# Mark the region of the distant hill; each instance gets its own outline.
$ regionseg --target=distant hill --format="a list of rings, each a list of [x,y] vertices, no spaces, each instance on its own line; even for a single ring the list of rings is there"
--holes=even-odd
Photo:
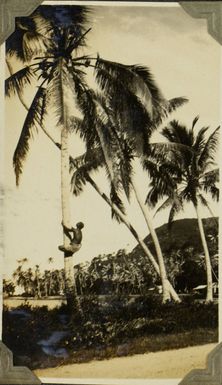
[[[191,218],[174,221],[170,229],[169,228],[168,224],[165,224],[160,227],[156,229],[156,231],[163,253],[165,254],[173,250],[183,249],[187,247],[193,247],[196,252],[202,252],[202,248],[200,236],[198,228],[197,219]],[[207,218],[203,220],[205,232],[206,235],[213,234],[217,234],[218,230],[218,218]],[[154,248],[150,234],[144,240],[152,252],[154,252]],[[143,253],[143,252],[138,244],[131,252],[130,255],[134,256],[139,253]]]
[[[139,294],[146,293],[149,288],[153,288],[155,284],[161,285],[161,281],[148,260],[142,248],[138,245],[130,252],[126,253],[124,249],[120,249],[116,254],[101,255],[93,259],[87,269],[90,280],[89,290],[96,294],[119,293],[117,294],[130,293]],[[206,277],[203,260],[201,256],[203,253],[198,227],[197,219],[184,219],[175,221],[170,229],[167,223],[156,229],[157,233],[164,256],[168,276],[175,288],[181,292],[189,291],[200,284],[205,283]],[[208,242],[209,250],[211,256],[217,254],[217,246],[218,218],[208,218],[203,221]],[[155,258],[156,254],[149,234],[144,240]],[[214,273],[217,274],[217,259],[215,259]],[[211,239],[207,236],[213,235]]]

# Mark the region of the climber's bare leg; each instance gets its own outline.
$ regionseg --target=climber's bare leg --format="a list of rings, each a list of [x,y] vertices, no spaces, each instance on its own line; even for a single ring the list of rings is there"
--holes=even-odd
[[[66,247],[63,245],[62,245],[58,247],[59,250],[65,253],[65,257],[69,257],[71,256],[78,251],[81,247],[81,245],[70,245],[67,247]]]

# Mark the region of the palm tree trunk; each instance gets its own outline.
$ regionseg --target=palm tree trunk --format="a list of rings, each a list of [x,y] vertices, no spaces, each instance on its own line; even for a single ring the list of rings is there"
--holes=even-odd
[[[63,223],[66,227],[70,228],[70,184],[69,163],[68,134],[68,130],[63,126],[61,133],[61,191],[62,213],[62,219]],[[68,308],[72,314],[75,312],[82,313],[82,311],[79,300],[77,296],[76,286],[74,274],[74,263],[73,256],[66,256],[64,251],[64,258],[65,280],[65,288]],[[65,247],[69,246],[70,240],[63,231],[63,243]]]
[[[171,299],[171,297],[169,289],[169,282],[167,278],[167,275],[164,261],[161,248],[159,242],[156,232],[152,224],[152,220],[149,212],[143,201],[140,196],[138,190],[132,182],[132,186],[138,203],[144,216],[146,222],[155,247],[157,257],[160,271],[160,275],[162,286],[163,303],[165,303]],[[177,300],[177,302],[179,298],[178,296]]]
[[[112,203],[112,202],[106,195],[106,194],[101,191],[99,187],[89,175],[87,173],[86,179],[97,192],[106,202],[115,212],[130,231],[131,233],[140,245],[148,259],[150,261],[158,275],[160,275],[160,269],[158,264],[147,246],[143,240],[128,220],[127,218],[116,205]],[[177,302],[181,302],[181,301],[176,292],[168,280],[167,281],[168,287],[170,294],[176,303]]]
[[[203,224],[201,217],[198,203],[195,205],[194,205],[196,212],[198,222],[198,226],[201,238],[203,248],[205,257],[205,261],[207,278],[207,288],[206,303],[212,302],[213,300],[213,292],[212,273],[211,262],[208,248],[205,235]]]
[[[71,224],[70,213],[70,184],[69,161],[69,136],[67,126],[67,118],[66,107],[64,99],[64,93],[61,94],[62,99],[63,111],[62,110],[63,118],[63,126],[61,130],[61,193],[62,215],[62,221],[64,225],[69,229]],[[76,312],[80,315],[82,314],[82,310],[80,304],[77,294],[75,281],[74,274],[74,267],[73,256],[67,256],[64,251],[64,261],[65,279],[65,283],[67,302],[68,308],[71,314],[73,314]],[[63,244],[65,248],[69,246],[70,241],[63,230]],[[60,72],[62,89],[63,91],[63,59],[60,62]]]

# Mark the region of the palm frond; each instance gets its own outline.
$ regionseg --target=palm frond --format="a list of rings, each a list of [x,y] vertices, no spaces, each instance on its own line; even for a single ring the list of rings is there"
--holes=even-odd
[[[151,134],[156,127],[154,121],[152,121],[152,114],[149,109],[145,106],[141,100],[132,90],[132,89],[127,82],[123,82],[122,78],[117,76],[113,76],[113,66],[111,71],[106,71],[103,67],[105,66],[96,67],[96,79],[100,87],[104,91],[111,108],[115,111],[116,117],[116,121],[118,121],[121,129],[127,131],[129,136],[133,138],[138,147],[138,152],[144,152],[147,147],[149,138]]]
[[[154,216],[156,216],[159,212],[172,206],[173,200],[173,198],[172,197],[168,197],[158,208],[155,212]]]
[[[97,170],[99,166],[103,166],[105,161],[104,158],[102,151],[100,148],[94,148],[90,150],[88,150],[82,155],[78,157],[74,158],[70,158],[70,169],[71,171],[82,170],[85,172],[89,173],[93,170]]]
[[[14,55],[20,60],[24,62],[31,59],[35,54],[40,54],[50,47],[51,47],[52,40],[49,37],[49,28],[50,23],[47,19],[42,17],[37,12],[29,17],[20,17],[16,18],[15,26],[15,30],[6,41],[6,48],[7,54],[11,56]]]
[[[203,174],[200,178],[201,183],[203,183],[203,185],[209,185],[217,183],[219,183],[219,168],[212,170],[207,172]]]
[[[192,131],[193,131],[195,127],[195,126],[199,119],[199,115],[197,115],[194,119],[192,123],[192,129],[191,127]]]
[[[120,175],[120,178],[123,189],[128,199],[130,199],[130,188],[133,169],[131,163],[134,158],[133,148],[134,150],[133,142],[129,139],[127,137],[126,133],[121,130],[119,123],[116,119],[115,111],[112,110],[107,102],[105,97],[97,92],[96,97],[100,105],[98,117],[102,120],[113,138],[113,142],[114,150],[119,162],[117,162]]]
[[[41,55],[48,52],[49,51],[47,51],[50,46],[51,42],[51,40],[35,31],[29,31],[24,34],[22,46],[23,48],[23,53],[25,61],[30,61],[34,56]]]
[[[77,105],[82,115],[82,124],[76,126],[76,130],[80,136],[86,144],[87,149],[90,149],[101,144],[96,130],[97,120],[97,116],[96,99],[95,94],[92,90],[88,88],[81,74],[74,72],[72,73],[73,79],[73,92],[75,96]]]
[[[82,193],[84,185],[86,184],[86,180],[85,175],[82,171],[81,169],[77,169],[73,174],[71,180],[71,185],[72,191],[75,196],[78,196]]]
[[[111,182],[111,187],[110,198],[112,203],[115,204],[122,213],[125,214],[125,211],[123,203],[118,194],[113,184]],[[122,221],[118,214],[117,214],[115,210],[111,209],[112,217],[113,218],[117,220],[117,222],[121,223]]]
[[[203,186],[203,190],[207,193],[209,193],[214,200],[219,201],[219,188],[214,184],[204,184]]]
[[[18,60],[25,61],[23,50],[23,38],[25,31],[18,28],[17,25],[17,20],[15,23],[15,31],[7,38],[6,43],[6,52],[11,58],[14,54]]]
[[[180,143],[172,142],[174,143],[168,142],[161,142],[157,143],[150,143],[149,146],[149,157],[155,159],[157,163],[158,162],[166,164],[166,162],[171,162],[173,166],[173,163],[178,165],[178,167],[181,167],[181,164],[184,163],[184,159],[187,155],[190,159],[194,154],[194,152],[192,148],[184,144]]]
[[[141,157],[140,159],[143,169],[143,170],[147,172],[151,178],[156,175],[159,170],[159,165],[155,158],[154,159],[151,157]]]
[[[202,194],[199,194],[198,197],[202,205],[206,207],[214,220],[214,221],[216,225],[216,229],[218,226],[218,222],[214,214],[213,213],[209,203],[206,199]]]
[[[214,161],[216,149],[217,149],[219,137],[219,132],[220,126],[218,126],[205,142],[203,147],[202,151],[198,160],[198,164],[201,168],[204,164],[204,163],[210,159],[210,160]]]
[[[161,211],[170,207],[170,211],[168,220],[168,224],[169,228],[171,227],[173,220],[176,214],[183,210],[183,201],[181,196],[176,192],[178,191],[173,191],[171,195],[161,204],[155,212],[155,215]]]
[[[169,122],[169,123],[161,132],[162,134],[168,141],[182,144],[188,146],[192,147],[193,141],[193,137],[192,133],[188,130],[187,129],[185,125],[180,124],[177,120],[173,120]]]
[[[155,207],[155,206],[158,202],[160,200],[164,198],[164,196],[172,196],[173,193],[175,188],[175,184],[173,180],[173,178],[170,178],[168,173],[163,174],[162,172],[161,178],[156,175],[152,180],[150,184],[150,189],[147,196],[146,200],[146,204],[150,205],[151,207]]]
[[[172,120],[161,132],[164,137],[168,140],[168,142],[176,144],[178,147],[177,152],[176,150],[175,155],[180,163],[184,170],[188,170],[193,162],[196,155],[194,145],[194,135],[192,130],[187,129],[185,125],[180,124],[177,120]]]
[[[187,202],[192,202],[196,207],[198,199],[197,198],[199,184],[191,178],[186,181],[186,184],[184,188],[180,193],[181,196],[183,200]]]
[[[34,73],[32,72],[32,68],[28,66],[25,67],[6,79],[5,84],[5,95],[8,96],[12,96],[10,95],[15,94],[19,91],[20,93],[27,84],[31,84],[31,82],[34,76]]]
[[[36,32],[44,38],[42,39],[46,38],[48,39],[52,37],[53,29],[52,21],[49,18],[43,17],[40,11],[40,9],[37,9],[30,18],[34,21],[35,27]]]
[[[105,165],[109,179],[111,180],[117,192],[123,185],[123,187],[129,197],[129,187],[131,171],[129,148],[122,145],[116,132],[116,127],[114,127],[111,117],[111,113],[100,94],[96,93],[90,89],[89,90],[76,73],[74,74],[75,80],[75,89],[76,91],[78,104],[83,115],[82,123],[78,128],[81,137],[83,137],[88,149],[93,146],[96,147],[101,147],[105,161]]]
[[[122,83],[126,85],[127,84],[129,90],[133,93],[144,97],[146,101],[150,104],[152,110],[152,103],[150,103],[152,98],[152,94],[157,97],[157,93],[160,100],[160,93],[153,80],[149,70],[147,68],[137,65],[124,65],[119,63],[106,60],[102,59],[98,56],[96,63],[95,70],[96,74],[96,78],[101,87],[108,92],[109,92],[111,84],[107,81],[109,76],[112,78],[113,82],[121,80]]]
[[[200,155],[204,148],[206,143],[205,133],[208,131],[209,127],[202,127],[198,132],[195,138],[195,140],[193,144],[193,148],[196,152],[198,157]]]
[[[84,129],[83,126],[83,120],[80,118],[74,116],[70,116],[68,120],[68,128],[70,132],[71,133],[75,133],[80,132]]]
[[[166,116],[188,101],[187,99],[182,97],[169,100],[170,101],[165,100],[159,88],[156,84],[150,70],[146,67],[139,65],[124,65],[117,63],[108,61],[98,58],[96,65],[96,78],[103,90],[106,90],[109,94],[112,89],[112,82],[110,82],[109,77],[115,82],[120,81],[124,87],[127,85],[129,91],[141,99],[153,122],[153,124],[159,125]]]
[[[36,9],[35,13],[51,23],[54,29],[56,28],[64,27],[68,28],[72,28],[72,31],[75,31],[77,36],[81,35],[85,27],[85,25],[88,21],[90,12],[91,12],[91,8],[83,5],[73,5],[69,6],[59,5],[54,5],[53,7],[50,5],[42,5]]]
[[[206,199],[202,194],[198,194],[198,197],[202,205],[208,208],[209,208],[209,203]]]
[[[42,122],[43,118],[44,111],[42,109],[42,104],[44,103],[45,93],[45,89],[40,86],[36,94],[30,107],[24,123],[22,131],[16,148],[14,153],[13,160],[13,164],[15,172],[16,178],[16,185],[20,184],[19,183],[19,178],[21,174],[23,169],[23,165],[29,150],[29,141],[32,135],[32,131],[35,126],[36,129],[36,124],[40,124]]]
[[[173,221],[176,215],[177,214],[181,211],[183,210],[183,199],[181,195],[182,194],[175,194],[174,197],[171,209],[169,214],[168,225],[170,229]]]
[[[180,172],[179,172],[177,167],[172,163],[168,163],[157,165],[151,162],[147,163],[149,164],[144,164],[150,175],[151,180],[150,183],[150,190],[148,194],[145,202],[153,207],[158,203],[158,201],[166,196],[170,197],[174,196],[177,186],[181,178]]]
[[[49,81],[48,91],[53,103],[54,112],[56,117],[57,117],[57,124],[60,125],[68,125],[68,118],[65,113],[66,109],[65,100],[64,101],[65,95],[65,88],[68,83],[66,68],[63,66],[61,61],[58,61],[54,67],[52,68]]]
[[[173,98],[169,100],[168,101],[168,107],[167,109],[169,113],[171,113],[188,102],[189,100],[185,97],[175,97],[177,98]]]

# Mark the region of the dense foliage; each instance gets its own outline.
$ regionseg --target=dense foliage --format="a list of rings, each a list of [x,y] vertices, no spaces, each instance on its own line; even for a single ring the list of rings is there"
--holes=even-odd
[[[160,284],[160,280],[152,267],[145,257],[143,252],[137,245],[128,255],[124,250],[120,250],[116,253],[105,255],[100,255],[94,258],[89,262],[76,265],[74,270],[78,294],[82,296],[95,295],[119,295],[123,296],[134,295],[145,295],[153,292],[158,292],[158,287]],[[170,280],[180,293],[187,293],[191,292],[193,288],[199,285],[205,284],[205,267],[199,233],[197,227],[197,222],[194,218],[175,221],[170,230],[166,225],[161,226],[157,231],[166,261],[166,266]],[[13,295],[16,285],[20,286],[24,291],[23,295],[31,297],[44,297],[64,295],[64,270],[52,269],[42,272],[37,264],[33,271],[31,268],[24,269],[24,264],[21,259],[18,267],[14,273],[14,282],[8,281],[4,281],[4,292],[9,295]],[[217,237],[218,229],[218,221],[213,218],[204,219],[204,224],[208,242],[211,258],[214,282],[218,282],[218,241]],[[152,248],[151,240],[149,236],[144,240]],[[53,263],[53,258],[49,263]]]
[[[62,362],[82,362],[97,358],[103,358],[183,347],[217,341],[218,311],[216,304],[205,304],[186,301],[182,304],[161,304],[161,296],[143,297],[129,300],[114,296],[108,299],[98,300],[96,296],[84,297],[81,304],[85,317],[81,324],[77,318],[70,323],[66,313],[66,306],[49,311],[46,307],[38,308],[32,308],[25,306],[12,311],[4,309],[3,326],[4,333],[3,340],[14,353],[15,363],[26,363],[30,368],[52,366]],[[46,354],[42,348],[41,340],[48,341],[53,334],[59,332],[64,333],[62,338],[52,345],[56,354]]]

